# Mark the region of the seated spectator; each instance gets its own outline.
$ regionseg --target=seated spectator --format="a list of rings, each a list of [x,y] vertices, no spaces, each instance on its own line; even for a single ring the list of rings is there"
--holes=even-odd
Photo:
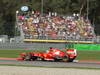
[[[45,38],[43,37],[48,37],[46,38],[47,40],[49,36],[50,39],[60,39],[64,40],[65,39],[69,40],[71,37],[71,39],[74,38],[74,39],[76,38],[80,40],[81,37],[86,38],[86,37],[91,38],[89,37],[93,38],[95,35],[93,27],[92,28],[91,24],[89,20],[86,20],[82,17],[81,17],[77,19],[76,20],[74,16],[62,16],[62,17],[57,14],[52,16],[52,13],[50,16],[50,13],[45,15],[46,16],[39,16],[41,15],[39,11],[32,11],[32,13],[29,12],[25,13],[19,13],[18,17],[17,15],[19,27],[22,27],[24,34],[28,34],[29,32],[29,35],[33,35],[30,37],[34,39],[35,36],[38,36],[37,40],[38,39],[39,39],[40,36],[42,40],[43,39]]]

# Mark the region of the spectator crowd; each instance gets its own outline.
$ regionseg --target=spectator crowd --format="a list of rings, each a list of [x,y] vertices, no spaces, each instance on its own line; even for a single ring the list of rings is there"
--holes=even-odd
[[[73,15],[71,16],[60,16],[56,13],[53,13],[49,12],[48,14],[42,15],[41,16],[40,12],[36,11],[33,11],[31,12],[18,13],[17,16],[17,23],[20,29],[21,27],[24,34],[24,37],[30,39],[46,39],[61,40],[77,40],[86,39],[90,39],[95,37],[94,29],[92,25],[89,20],[87,20],[82,17]]]

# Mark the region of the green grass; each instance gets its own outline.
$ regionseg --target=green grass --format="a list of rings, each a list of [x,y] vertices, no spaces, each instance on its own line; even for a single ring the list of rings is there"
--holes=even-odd
[[[78,51],[78,55],[76,59],[79,60],[100,60],[100,51]],[[36,50],[38,51],[30,50],[0,50],[0,57],[18,57],[19,54],[23,52],[43,52],[45,51]]]
[[[18,57],[19,54],[23,52],[32,52],[34,51],[32,50],[0,50],[0,57]],[[36,51],[33,52],[40,52],[38,50]]]
[[[81,60],[100,60],[100,51],[78,51],[78,55],[76,59]]]

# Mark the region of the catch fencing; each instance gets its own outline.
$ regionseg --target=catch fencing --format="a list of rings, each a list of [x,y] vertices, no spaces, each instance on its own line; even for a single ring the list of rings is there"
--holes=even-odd
[[[65,48],[65,43],[0,43],[0,49],[19,49],[32,50],[46,50],[50,47],[59,48],[60,49]]]
[[[0,49],[6,49],[4,50],[9,49],[16,49],[21,50],[19,49],[30,50],[46,50],[50,47],[62,49],[67,48],[76,48],[78,50],[100,50],[100,44],[85,44],[75,43],[77,44],[73,43],[49,43],[45,42],[47,43],[43,43],[37,42],[39,43],[0,43]]]

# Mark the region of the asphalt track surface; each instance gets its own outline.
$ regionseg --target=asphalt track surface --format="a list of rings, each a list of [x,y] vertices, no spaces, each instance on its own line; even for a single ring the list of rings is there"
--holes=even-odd
[[[22,65],[27,66],[32,66],[36,67],[34,66],[39,67],[55,67],[58,68],[56,67],[64,68],[62,67],[67,68],[100,68],[100,62],[89,62],[85,61],[87,62],[83,61],[71,62],[60,62],[46,61],[19,61],[14,58],[0,58],[0,64],[3,65],[1,64],[6,65],[19,65],[20,67],[20,65],[24,66]]]

